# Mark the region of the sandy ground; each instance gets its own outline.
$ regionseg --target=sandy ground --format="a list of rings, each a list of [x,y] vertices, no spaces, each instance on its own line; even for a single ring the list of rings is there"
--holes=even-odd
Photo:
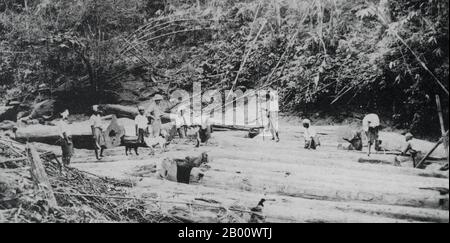
[[[151,157],[149,149],[140,148],[140,155],[125,156],[125,148],[119,148],[105,151],[107,157],[100,161],[96,161],[93,151],[77,150],[72,166],[99,175],[136,181],[136,186],[129,191],[133,196],[149,199],[149,204],[158,205],[160,210],[183,218],[198,222],[246,222],[250,216],[246,211],[255,206],[261,198],[268,199],[262,211],[268,222],[449,222],[448,204],[449,172],[438,172],[439,165],[431,165],[425,170],[413,169],[408,163],[399,168],[387,163],[375,164],[357,162],[359,158],[367,158],[364,152],[354,152],[337,150],[337,131],[339,127],[334,126],[322,126],[316,128],[321,135],[322,146],[316,151],[303,150],[302,130],[297,122],[282,122],[280,127],[282,141],[278,143],[259,137],[252,139],[245,138],[246,132],[214,132],[211,145],[194,148],[192,141],[176,141],[169,145],[165,153],[156,148],[156,154]],[[197,156],[206,151],[212,159],[209,169],[202,180],[188,185],[159,179],[155,175],[155,165],[165,158],[183,158],[187,156]],[[393,162],[393,155],[375,154],[371,158]],[[54,151],[59,153],[58,147],[53,147]]]

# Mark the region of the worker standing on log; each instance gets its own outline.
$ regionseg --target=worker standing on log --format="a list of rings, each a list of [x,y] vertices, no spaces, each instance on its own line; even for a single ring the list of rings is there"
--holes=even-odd
[[[376,151],[377,150],[378,152],[380,143],[378,137],[379,139],[380,120],[377,114],[367,114],[363,119],[363,129],[367,137],[368,141],[368,156],[370,156],[371,152],[371,148],[373,144],[374,146]]]
[[[72,134],[68,126],[67,122],[69,114],[69,112],[66,108],[66,110],[60,114],[62,119],[58,122],[58,126],[60,138],[60,143],[62,151],[62,158],[63,164],[65,167],[69,166],[70,162],[71,162],[71,158],[73,155],[74,148],[72,138]]]
[[[144,140],[145,134],[148,128],[148,120],[146,116],[145,115],[145,110],[142,106],[138,107],[139,113],[135,118],[136,135],[138,138],[138,143],[144,144]]]
[[[152,131],[152,136],[154,137],[158,137],[161,135],[162,123],[161,119],[164,114],[163,110],[161,106],[161,102],[163,99],[162,95],[156,94],[153,99],[154,99],[155,105],[150,107],[148,111],[146,112],[146,116],[151,118],[152,122],[151,121]]]
[[[176,103],[176,104],[174,108],[175,114],[170,114],[171,118],[171,120],[175,121],[175,125],[177,130],[177,132],[180,138],[185,138],[187,133],[188,123],[189,117],[187,117],[188,111],[188,104],[185,103],[180,96],[178,100],[174,100],[171,102]]]
[[[268,111],[269,129],[271,133],[272,137],[272,140],[276,140],[278,143],[280,140],[279,135],[278,114],[279,110],[278,103],[278,99],[275,94],[273,94],[269,92],[268,94],[267,92],[266,98],[268,101],[269,108],[267,109]]]
[[[100,113],[98,105],[94,105],[93,108],[93,114],[90,118],[90,120],[92,132],[94,143],[94,147],[95,153],[97,160],[102,160],[100,159],[104,157],[103,154],[106,143],[103,133],[102,120],[101,113]]]

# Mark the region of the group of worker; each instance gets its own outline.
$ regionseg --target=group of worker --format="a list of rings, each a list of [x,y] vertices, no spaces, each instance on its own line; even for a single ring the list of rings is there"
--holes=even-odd
[[[161,107],[161,102],[164,98],[158,94],[153,98],[155,105],[150,107],[148,110],[141,106],[138,107],[138,115],[134,118],[135,124],[136,135],[138,138],[138,143],[145,143],[145,137],[149,136],[156,137],[161,136],[162,122],[162,118],[165,114],[164,110]],[[151,126],[149,126],[149,119],[151,122]]]
[[[381,128],[379,116],[376,114],[368,114],[363,118],[362,125],[362,131],[366,134],[368,151],[367,155],[370,156],[372,152],[372,146],[376,151],[380,151],[382,142],[379,138],[379,132]],[[413,148],[412,140],[415,138],[411,133],[406,133],[404,136],[405,139],[401,147],[400,153],[395,157],[394,165],[399,166],[404,162],[412,160],[414,166],[415,166],[420,155],[419,151]],[[320,139],[309,119],[302,120],[304,140],[304,148],[315,150],[320,144]],[[342,138],[350,144],[344,148],[347,150],[353,150],[362,151],[363,147],[362,136],[360,131],[355,131],[351,139],[347,138]]]
[[[136,135],[138,143],[145,144],[148,137],[164,137],[162,130],[162,117],[166,116],[175,121],[175,125],[178,135],[182,138],[186,137],[186,132],[188,127],[187,106],[180,100],[174,101],[175,114],[167,114],[161,106],[162,96],[158,94],[153,97],[155,105],[151,106],[147,109],[141,106],[138,107],[138,113],[134,119]],[[103,124],[102,120],[110,118],[107,116],[103,116],[97,104],[92,107],[93,113],[89,120],[91,127],[94,145],[94,149],[97,160],[101,160],[104,156],[104,151],[106,147],[106,143],[104,133],[106,129]],[[61,118],[58,122],[62,152],[62,160],[64,165],[69,165],[73,153],[73,144],[71,131],[68,128],[67,120],[69,116],[69,112],[66,108],[61,114]],[[377,114],[367,114],[362,121],[362,129],[365,133],[368,143],[368,156],[370,156],[373,146],[377,152],[380,148],[381,141],[379,140],[380,120]],[[266,97],[268,104],[267,114],[268,120],[266,126],[270,130],[273,140],[280,142],[278,120],[278,99],[273,95],[268,93]],[[304,139],[304,148],[314,150],[320,145],[320,139],[314,127],[309,119],[304,119],[302,122]],[[405,144],[400,155],[395,159],[397,165],[404,161],[406,157],[412,156],[414,160],[418,152],[413,149],[411,142],[414,136],[410,133],[405,134]],[[348,150],[363,150],[361,133],[357,131],[352,139],[344,139],[349,142]],[[202,141],[209,139],[209,137],[201,138],[200,134],[207,134],[202,137],[210,136],[210,127],[205,124],[208,123],[203,121],[199,128],[197,146]]]
[[[381,142],[378,138],[378,133],[380,129],[380,124],[379,117],[375,114],[370,114],[365,116],[362,123],[362,128],[367,138],[368,142],[368,155],[370,156],[372,146],[375,145],[375,149],[379,151],[379,146]],[[303,127],[304,143],[304,149],[310,149],[315,150],[320,144],[320,139],[315,129],[312,125],[310,119],[304,119],[302,122]],[[362,141],[361,132],[356,132],[352,139],[344,138],[343,139],[350,143],[346,148],[348,150],[362,150],[363,146]]]
[[[154,104],[146,109],[140,105],[138,108],[138,113],[135,117],[134,121],[137,140],[137,144],[146,144],[153,138],[166,137],[167,133],[163,132],[162,125],[162,118],[164,117],[173,120],[178,134],[182,138],[186,138],[188,127],[196,127],[197,143],[197,148],[201,142],[206,143],[211,135],[211,127],[208,123],[210,119],[202,117],[200,124],[191,124],[187,122],[189,121],[187,106],[182,100],[170,100],[175,104],[174,109],[175,113],[171,114],[166,113],[161,104],[163,97],[157,93],[153,98]],[[104,116],[98,105],[93,105],[92,112],[89,121],[91,128],[95,154],[97,160],[102,160],[106,146],[105,132],[106,130],[104,120],[110,119],[113,116]],[[67,109],[60,113],[60,118],[57,123],[60,136],[60,143],[62,150],[62,161],[65,166],[69,165],[73,155],[74,147],[72,137],[72,133],[69,128],[68,124],[69,110]]]
[[[363,122],[363,130],[365,133],[368,140],[368,155],[370,157],[372,145],[376,151],[380,151],[382,142],[379,138],[379,132],[381,128],[380,124],[380,120],[377,114],[369,114],[364,117]],[[413,148],[412,139],[413,141],[414,136],[409,132],[404,135],[404,141],[401,147],[400,153],[395,157],[394,165],[399,166],[404,162],[411,160],[413,161],[413,165],[415,166],[417,161],[416,161],[421,152]]]
[[[74,151],[74,145],[72,136],[72,132],[68,125],[68,119],[70,114],[68,109],[66,109],[60,113],[60,119],[56,124],[58,128],[60,137],[59,141],[62,151],[62,161],[64,166],[68,166],[70,164]],[[90,125],[91,123],[91,128],[93,139],[95,155],[98,160],[100,160],[105,156],[103,155],[106,143],[105,138],[103,133],[105,129],[102,120],[109,117],[103,117],[97,105],[92,106],[92,114],[89,120]]]

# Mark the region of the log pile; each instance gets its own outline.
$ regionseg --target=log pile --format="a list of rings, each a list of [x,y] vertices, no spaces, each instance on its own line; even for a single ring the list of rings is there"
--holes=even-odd
[[[57,126],[36,124],[35,125],[23,126],[19,127],[15,133],[15,140],[23,143],[26,142],[34,142],[45,143],[51,145],[58,145],[59,135],[59,131]],[[127,118],[122,118],[116,119],[114,115],[111,120],[104,120],[102,125],[106,128],[104,134],[106,142],[108,148],[116,147],[120,145],[120,138],[125,135],[128,136],[135,136],[135,127],[134,120]],[[92,138],[92,133],[90,121],[80,121],[69,124],[69,129],[71,130],[75,148],[82,149],[94,149],[94,144]],[[162,130],[165,130],[168,135],[167,140],[170,141],[178,134],[173,123],[166,123],[162,125]]]

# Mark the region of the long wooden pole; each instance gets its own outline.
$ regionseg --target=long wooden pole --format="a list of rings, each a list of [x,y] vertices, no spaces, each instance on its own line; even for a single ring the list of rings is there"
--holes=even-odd
[[[449,161],[449,147],[448,140],[445,135],[445,128],[444,121],[443,117],[442,108],[439,95],[436,95],[436,101],[438,114],[440,123],[441,133],[443,137],[443,142],[447,158],[447,164]]]
[[[438,142],[436,144],[422,159],[415,167],[416,168],[418,168],[432,153],[436,150],[439,145],[443,143],[443,139],[444,140],[447,135],[448,137],[448,130],[445,135],[444,133],[444,136],[440,138]]]

